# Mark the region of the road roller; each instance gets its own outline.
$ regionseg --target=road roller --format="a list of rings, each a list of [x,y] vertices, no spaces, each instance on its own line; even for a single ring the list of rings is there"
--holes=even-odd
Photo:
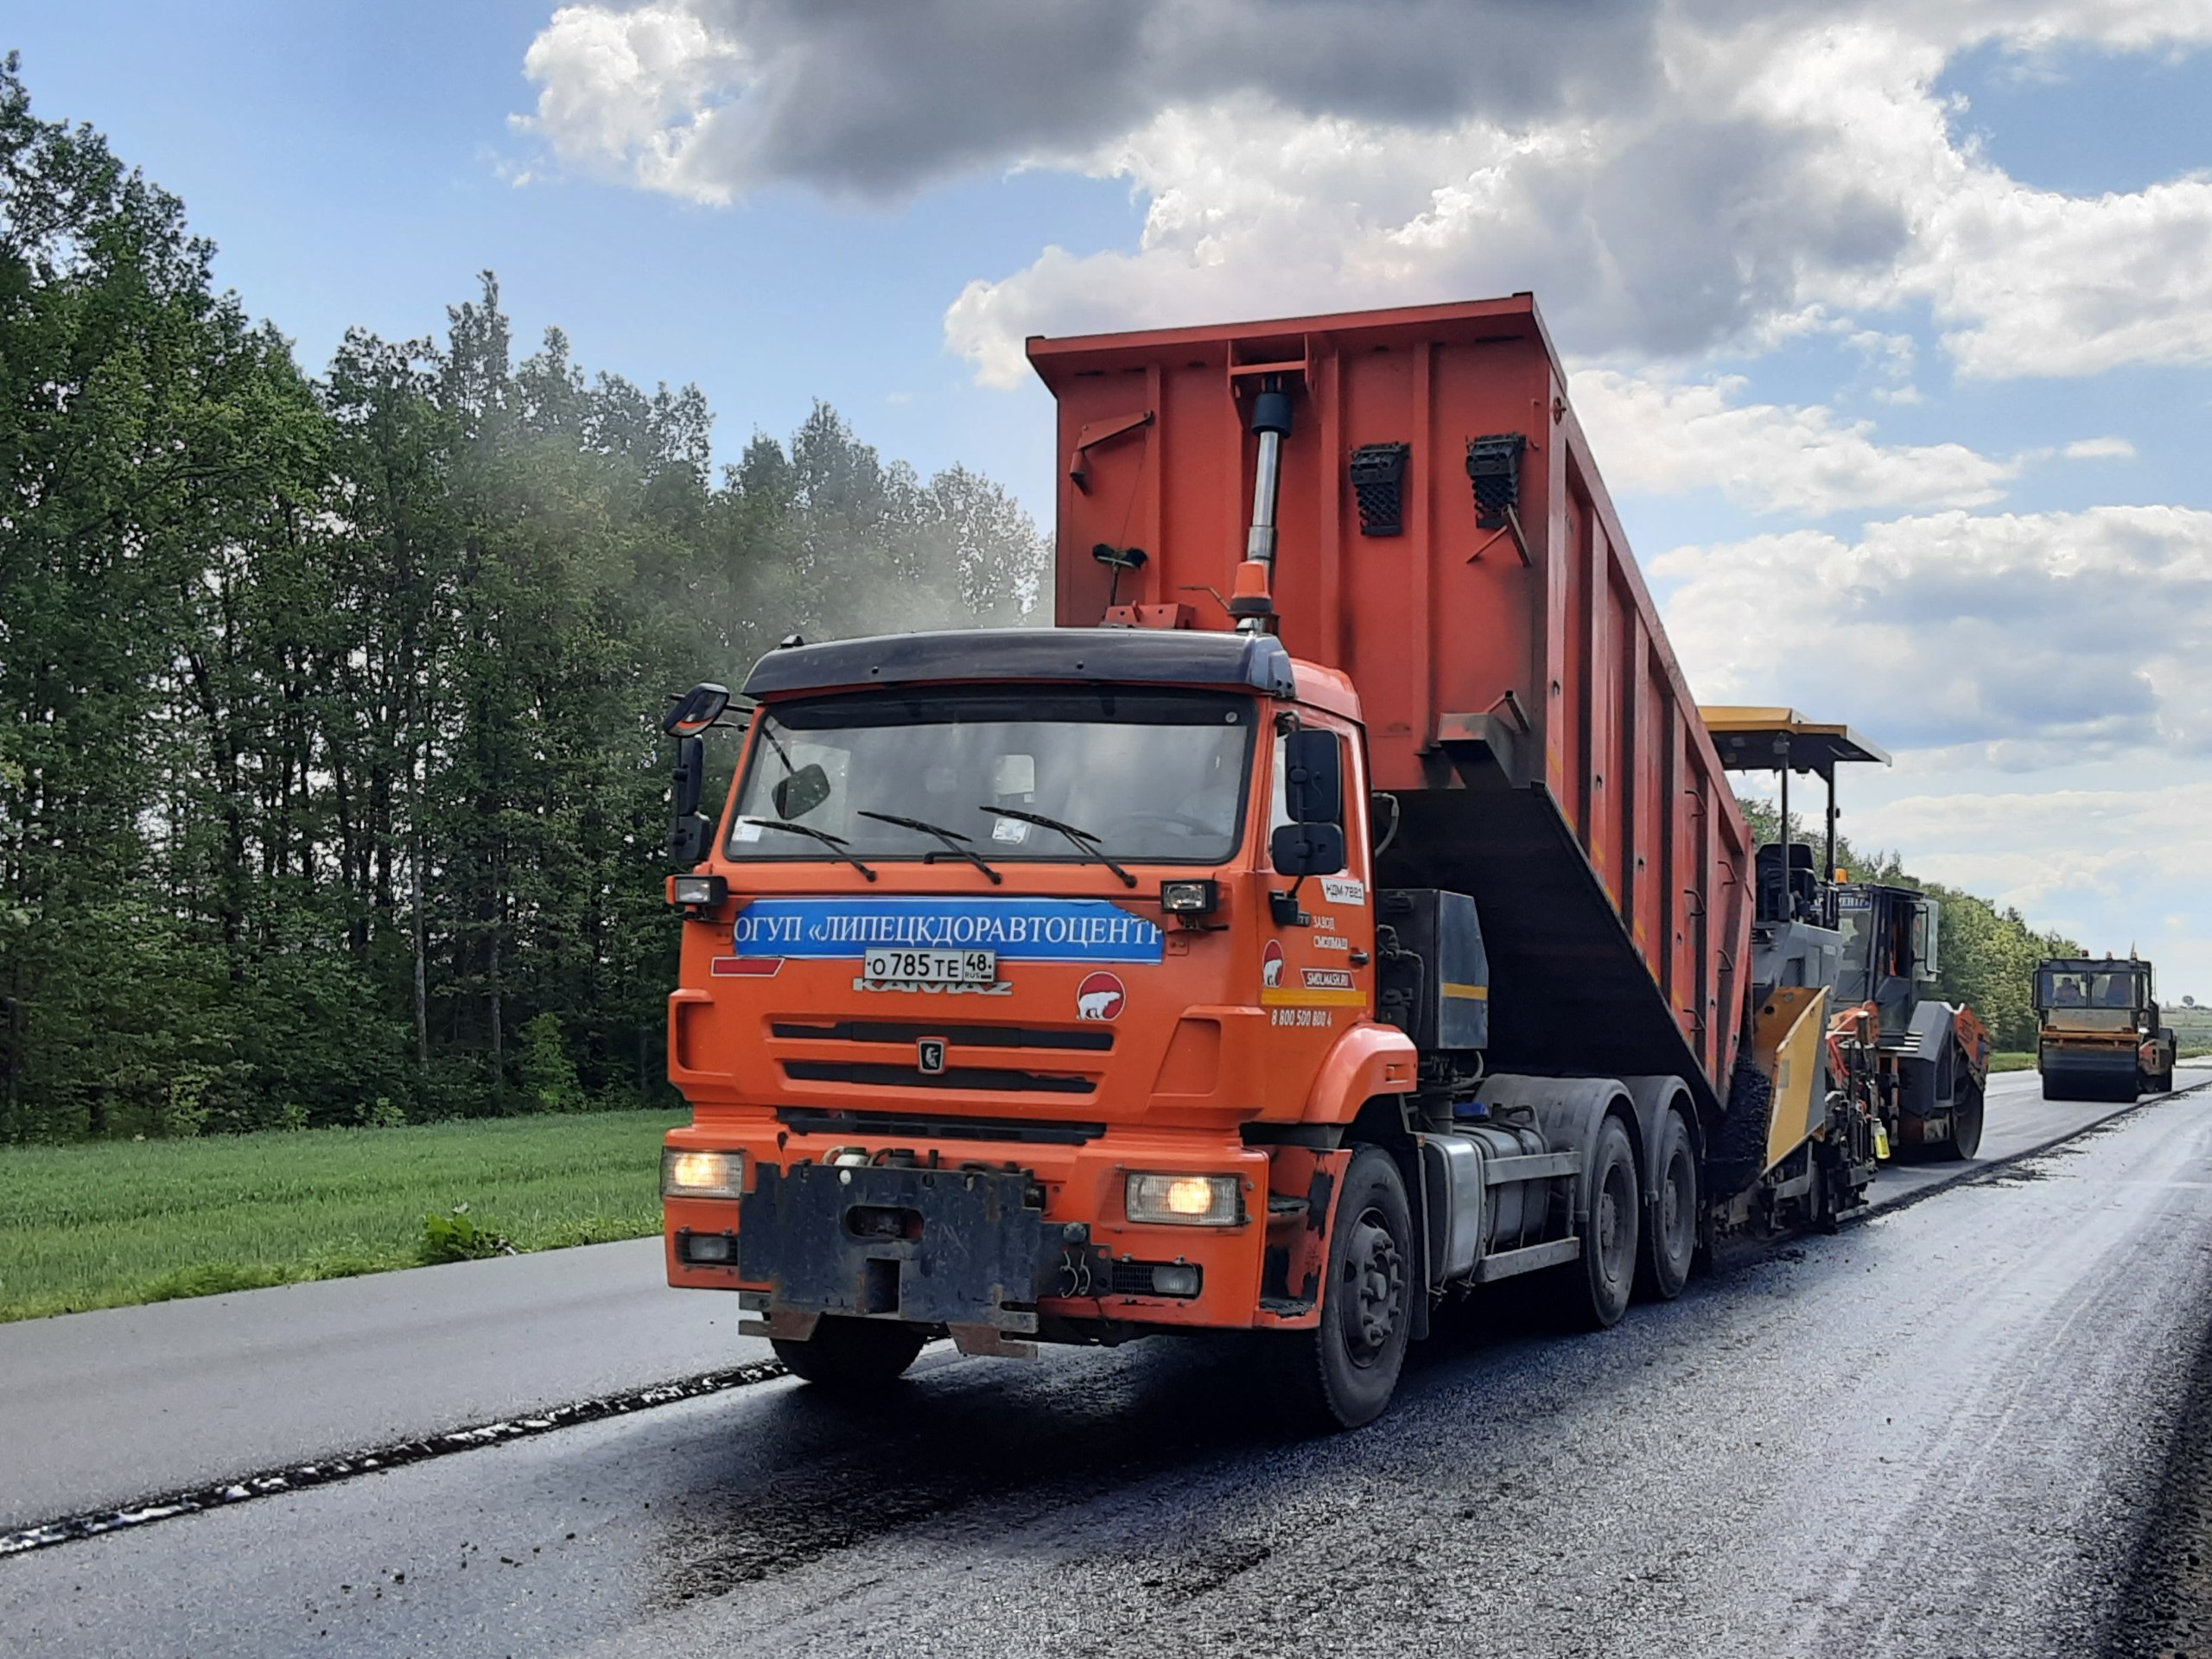
[[[2131,958],[2053,957],[2041,962],[2035,976],[2035,1001],[2040,1023],[2038,1058],[2045,1100],[2126,1101],[2171,1089],[2176,1054],[2175,1033],[2162,1025],[2150,961]]]

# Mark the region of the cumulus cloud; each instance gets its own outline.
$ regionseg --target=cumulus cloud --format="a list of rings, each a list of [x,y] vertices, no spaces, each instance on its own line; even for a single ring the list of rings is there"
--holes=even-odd
[[[531,126],[568,158],[626,169],[649,186],[714,201],[768,181],[790,181],[867,195],[893,194],[969,168],[1078,154],[1142,125],[1164,110],[1260,91],[1293,114],[1444,124],[1479,105],[1507,119],[1540,119],[1574,103],[1631,96],[1656,73],[1655,14],[1642,0],[903,0],[887,5],[829,5],[812,0],[652,0],[635,8],[591,3],[562,7],[531,48],[524,69],[541,91]]]
[[[2188,991],[2204,1000],[2212,991],[2212,942],[2203,921],[2212,915],[2212,785],[2197,768],[2168,769],[2147,787],[1961,791],[1912,795],[1853,814],[1855,841],[1901,849],[1916,873],[2017,907],[2036,922],[2079,938],[2094,952],[2139,950],[2157,963],[2161,993],[2169,1003]]]
[[[2212,868],[2212,781],[2196,780],[2139,790],[2069,789],[1913,795],[1891,802],[1872,815],[1882,836],[1916,848],[1916,869],[1931,878],[1997,895],[2026,911],[2043,911],[2063,894],[2111,897],[2154,881],[2203,882]]]
[[[1720,546],[1679,548],[1654,562],[1655,573],[1674,585],[1665,605],[1668,632],[1704,701],[1773,702],[1840,712],[1894,748],[1941,751],[1947,762],[2024,770],[2134,754],[2212,755],[2212,512],[2163,507],[2102,507],[2069,513],[1974,515],[1957,510],[1872,524],[1854,543],[1816,531],[1796,531]]]
[[[1733,503],[1754,512],[1821,518],[1853,509],[1982,505],[1997,501],[2022,462],[1987,456],[1960,443],[1888,447],[1875,442],[1872,422],[1840,422],[1824,405],[1784,406],[1738,402],[1745,384],[1740,378],[1686,385],[1605,369],[1586,369],[1571,376],[1571,394],[1613,490],[1668,494],[1716,486]]]
[[[2020,185],[1982,156],[1935,85],[1959,49],[1995,40],[2028,54],[2078,43],[2133,50],[2212,41],[2212,10],[2197,0],[930,0],[864,8],[788,0],[658,0],[626,8],[594,0],[557,10],[525,59],[539,99],[522,124],[564,163],[709,203],[781,181],[881,198],[973,169],[1047,165],[1128,179],[1151,204],[1138,248],[1081,258],[1051,249],[1025,270],[976,282],[950,309],[947,336],[991,380],[1015,376],[1024,334],[1249,314],[1535,288],[1578,351],[1680,356],[1788,329],[1806,316],[1926,308],[1959,368],[1979,377],[2088,373],[2119,362],[2212,360],[2212,177],[2179,177],[2137,192],[2079,199]]]

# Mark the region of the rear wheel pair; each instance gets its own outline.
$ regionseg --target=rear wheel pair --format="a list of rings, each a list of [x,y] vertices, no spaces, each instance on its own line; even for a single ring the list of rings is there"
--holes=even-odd
[[[1382,1414],[1395,1389],[1409,1337],[1414,1295],[1427,1294],[1420,1281],[1410,1208],[1396,1160],[1387,1151],[1370,1146],[1356,1153],[1339,1190],[1319,1318],[1314,1328],[1275,1338],[1294,1416],[1301,1427],[1356,1428]],[[1680,1294],[1696,1249],[1697,1167],[1688,1132],[1678,1116],[1669,1113],[1655,1165],[1658,1184],[1654,1228],[1646,1232],[1633,1147],[1625,1126],[1616,1117],[1605,1118],[1592,1147],[1588,1174],[1589,1214],[1581,1255],[1559,1270],[1573,1322],[1596,1330],[1618,1323],[1639,1285],[1662,1300]]]

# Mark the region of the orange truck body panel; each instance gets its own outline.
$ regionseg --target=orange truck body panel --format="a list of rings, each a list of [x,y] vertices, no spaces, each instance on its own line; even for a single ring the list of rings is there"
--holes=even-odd
[[[1752,913],[1750,836],[1571,408],[1560,365],[1531,297],[1236,325],[1031,341],[1030,358],[1059,403],[1056,617],[1063,627],[1098,625],[1114,605],[1135,621],[1224,628],[1253,493],[1254,445],[1244,427],[1249,397],[1272,374],[1294,390],[1299,425],[1283,444],[1274,582],[1281,637],[1294,658],[1338,670],[1358,693],[1376,787],[1400,794],[1410,812],[1383,880],[1474,893],[1493,969],[1493,1066],[1683,1075],[1714,1111],[1736,1054]],[[1490,434],[1522,436],[1516,525],[1482,529],[1465,463],[1468,441]],[[1396,535],[1365,535],[1347,461],[1365,445],[1407,445]],[[1093,556],[1098,544],[1142,548],[1146,563],[1119,576]]]

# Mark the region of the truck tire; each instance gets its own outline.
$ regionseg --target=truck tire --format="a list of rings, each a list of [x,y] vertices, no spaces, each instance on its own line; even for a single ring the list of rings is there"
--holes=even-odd
[[[1962,1084],[1954,1099],[1948,1135],[1935,1143],[1932,1150],[1939,1159],[1971,1159],[1977,1154],[1982,1137],[1985,1113],[1984,1086],[1969,1079]]]
[[[1276,1338],[1287,1406],[1296,1427],[1323,1432],[1358,1427],[1377,1418],[1388,1406],[1401,1373],[1411,1325],[1410,1297],[1415,1292],[1412,1220],[1407,1194],[1395,1160],[1385,1150],[1370,1146],[1357,1152],[1338,1189],[1319,1320],[1314,1328]]]
[[[1560,1270],[1575,1287],[1568,1304],[1574,1324],[1591,1330],[1603,1330],[1618,1323],[1629,1305],[1636,1277],[1641,1208],[1633,1150],[1626,1129],[1618,1118],[1609,1115],[1601,1123],[1589,1153],[1588,1178],[1589,1212],[1580,1258]]]
[[[928,1338],[925,1327],[895,1321],[825,1315],[817,1323],[813,1337],[803,1341],[778,1338],[771,1339],[775,1355],[792,1374],[815,1385],[842,1391],[857,1391],[888,1385],[911,1365]]]
[[[1637,1290],[1651,1300],[1669,1300],[1679,1295],[1688,1280],[1698,1243],[1699,1199],[1697,1160],[1687,1125],[1680,1113],[1670,1109],[1664,1115],[1650,1162],[1652,1192],[1649,1225],[1639,1242]]]

